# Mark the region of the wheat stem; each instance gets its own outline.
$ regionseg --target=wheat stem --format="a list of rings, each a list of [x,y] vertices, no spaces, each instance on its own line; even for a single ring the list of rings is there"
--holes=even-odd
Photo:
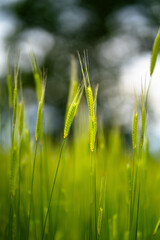
[[[18,190],[18,215],[17,220],[18,224],[19,238],[20,236],[20,199],[21,195],[20,191],[21,193],[21,187],[20,189],[21,185],[20,187],[21,179],[21,157],[22,143],[22,138],[20,135],[20,139],[19,152],[19,161],[18,165],[19,175],[19,180],[18,185],[19,183]]]
[[[53,182],[51,192],[48,206],[46,215],[44,225],[43,227],[42,240],[44,239],[45,231],[45,229],[46,225],[49,212],[52,198],[55,185],[58,173],[60,162],[62,154],[63,148],[65,143],[65,139],[63,139],[62,145],[60,151],[59,157],[56,169],[56,171]]]
[[[33,167],[32,174],[31,187],[31,191],[30,202],[29,211],[28,226],[27,239],[29,239],[29,235],[30,225],[31,212],[32,206],[33,190],[34,179],[35,167],[36,160],[37,150],[37,146],[38,144],[36,140],[35,153],[34,154]]]

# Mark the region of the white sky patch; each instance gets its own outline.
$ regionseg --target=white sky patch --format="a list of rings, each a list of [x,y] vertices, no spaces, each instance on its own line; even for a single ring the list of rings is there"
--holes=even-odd
[[[20,50],[21,54],[21,69],[24,71],[30,71],[31,67],[31,66],[29,59],[29,55],[30,47],[31,45],[40,65],[43,62],[44,58],[48,53],[53,46],[55,41],[54,37],[51,34],[44,30],[39,28],[34,28],[32,29],[27,29],[21,33],[19,40],[18,42],[17,40],[17,49]],[[5,42],[7,37],[14,34],[15,31],[17,27],[20,23],[13,15],[0,11],[0,67],[1,65],[0,72],[0,77],[5,76],[6,74],[6,63],[8,48],[10,46],[6,46]]]
[[[132,56],[137,51],[139,44],[136,38],[134,38],[126,34],[120,34],[100,44],[99,45],[98,47],[100,55],[100,58],[107,60],[109,63],[110,64],[118,64],[125,59],[126,55],[127,57],[131,54]],[[102,61],[104,61],[103,59]]]
[[[5,69],[6,57],[6,53],[1,42],[0,43],[0,67],[1,65],[0,70],[0,76],[4,75],[5,74],[5,70],[3,69]]]
[[[8,46],[5,45],[5,39],[10,35],[14,34],[14,30],[15,31],[17,26],[19,23],[14,16],[3,13],[5,12],[0,11],[0,67],[0,76],[4,76],[6,73],[5,74],[6,64],[6,59],[8,50]]]
[[[9,35],[14,33],[15,29],[16,29],[16,25],[15,27],[16,23],[15,18],[7,15],[1,14],[0,15],[0,39],[3,39]]]
[[[22,1],[24,0],[0,0],[0,7],[3,6],[9,5],[10,4],[14,4],[18,2]]]
[[[122,68],[121,73],[119,85],[122,94],[127,95],[134,96],[134,89],[138,95],[141,95],[141,81],[144,87],[145,81],[146,79],[147,83],[147,87],[148,86],[150,78],[150,65],[151,53],[147,53],[140,56],[135,57],[130,61]],[[157,62],[152,78],[151,82],[151,86],[149,94],[149,100],[151,104],[157,113],[157,110],[160,114],[160,107],[159,109],[160,99],[160,60],[158,57]]]
[[[119,84],[120,92],[122,96],[127,102],[131,102],[131,98],[132,100],[133,105],[134,103],[134,89],[139,97],[140,95],[141,97],[141,79],[144,87],[145,80],[145,78],[147,82],[147,86],[148,86],[150,78],[150,65],[151,53],[145,53],[147,54],[140,55],[136,57],[135,57],[125,65],[122,69]],[[158,57],[154,72],[152,76],[151,83],[151,85],[149,93],[149,97],[148,101],[152,111],[153,116],[149,115],[148,118],[148,134],[150,142],[150,146],[151,150],[156,151],[160,148],[160,58]],[[133,106],[129,106],[132,108],[133,110]]]
[[[33,28],[35,29],[29,29],[21,33],[20,39],[17,43],[18,48],[20,49],[21,55],[21,67],[23,71],[30,71],[31,66],[30,64],[29,57],[29,53],[32,46],[33,51],[36,56],[36,57],[38,60],[39,65],[41,65],[44,59],[44,58],[49,52],[52,48],[55,42],[53,35],[42,29],[38,28]]]

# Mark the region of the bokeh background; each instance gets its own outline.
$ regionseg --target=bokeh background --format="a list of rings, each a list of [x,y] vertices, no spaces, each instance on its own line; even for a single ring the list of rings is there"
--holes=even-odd
[[[132,120],[132,116],[134,105],[134,89],[139,97],[141,90],[141,83],[149,82],[149,69],[151,53],[154,39],[157,33],[160,21],[160,0],[98,0],[0,0],[0,82],[1,86],[0,99],[0,106],[4,113],[1,118],[2,132],[2,140],[7,142],[5,125],[9,121],[9,116],[7,104],[6,58],[7,59],[8,48],[10,53],[9,58],[10,63],[13,67],[16,52],[21,52],[21,67],[23,86],[23,91],[27,112],[29,116],[30,133],[34,133],[36,119],[37,105],[36,95],[34,89],[34,83],[29,56],[30,44],[31,44],[38,61],[40,67],[47,69],[48,77],[46,91],[45,120],[45,131],[54,136],[59,135],[63,130],[64,116],[69,87],[70,75],[70,63],[71,55],[74,55],[78,64],[77,50],[82,54],[84,49],[88,49],[90,78],[93,85],[99,82],[98,105],[98,114],[102,116],[105,129],[109,129],[113,126],[119,128],[128,141],[131,132]],[[157,152],[160,146],[160,62],[158,58],[155,72],[153,76],[149,95],[148,116],[148,134],[150,141],[150,147],[152,151]],[[79,68],[79,79],[81,80],[81,74]]]

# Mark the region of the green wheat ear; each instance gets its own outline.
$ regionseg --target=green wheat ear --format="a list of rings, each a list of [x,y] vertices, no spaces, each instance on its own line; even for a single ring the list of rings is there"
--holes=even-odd
[[[95,89],[95,97],[93,103],[92,102],[91,100],[91,104],[93,104],[93,109],[94,111],[93,112],[89,111],[91,114],[92,112],[92,116],[90,113],[89,125],[89,129],[90,141],[90,149],[93,153],[95,147],[95,143],[97,128],[97,120],[96,116],[97,108],[97,98],[98,88],[98,84]]]
[[[93,99],[93,94],[90,82],[88,70],[87,58],[87,54],[84,50],[84,66],[83,66],[81,58],[79,52],[78,54],[81,70],[83,78],[85,89],[86,96],[88,105],[89,113],[89,127],[90,145],[90,149],[93,153],[95,146],[95,142],[97,126],[97,120],[96,116],[97,106],[97,101],[98,85],[96,86],[95,91],[95,99]]]
[[[35,138],[37,142],[39,137],[40,142],[42,142],[43,136],[43,114],[44,98],[45,94],[46,80],[46,75],[44,75],[44,79],[42,83],[42,89],[41,98],[39,102],[38,110],[37,115],[37,121],[36,123]]]
[[[160,50],[160,29],[159,29],[153,45],[152,55],[151,59],[150,70],[150,76],[152,76],[152,74],[153,74],[157,59],[159,48]]]
[[[134,114],[133,121],[132,136],[132,145],[133,149],[136,149],[137,145],[138,131],[138,113],[137,112]]]
[[[91,118],[90,116],[89,121],[89,129],[90,143],[90,149],[93,153],[95,147],[95,143],[96,133],[96,121],[95,117]]]
[[[81,87],[79,87],[77,91],[76,95],[73,100],[70,106],[66,115],[66,117],[64,129],[64,138],[66,138],[68,136],[72,122],[74,118],[76,115],[79,104],[82,96],[83,90],[83,86]]]
[[[42,112],[43,104],[41,100],[39,103],[37,115],[37,121],[36,125],[35,138],[37,142],[39,136],[41,124]]]
[[[40,101],[42,92],[42,79],[41,72],[38,65],[35,55],[32,48],[31,48],[30,52],[30,56],[32,68],[34,79],[36,87],[36,90],[38,101]]]
[[[8,93],[8,97],[9,107],[12,108],[13,104],[13,81],[12,76],[10,71],[9,60],[9,52],[8,50],[7,59],[7,79]]]
[[[23,122],[24,108],[23,101],[22,99],[18,106],[18,125],[19,135],[21,136],[22,135],[23,127]]]
[[[18,96],[18,92],[17,87],[18,83],[19,71],[19,67],[20,57],[19,57],[17,65],[15,62],[14,73],[14,86],[13,101],[13,126],[15,126],[17,115],[17,110]]]
[[[94,106],[93,95],[91,87],[90,86],[86,88],[86,93],[88,105],[89,113],[91,117],[94,117],[95,113],[94,115]]]
[[[22,134],[23,129],[23,125],[24,111],[23,95],[22,92],[22,82],[20,77],[20,90],[21,100],[18,106],[18,129],[20,137]]]
[[[97,98],[99,86],[99,84],[97,84],[95,88],[94,97],[94,107],[95,115],[97,115]]]

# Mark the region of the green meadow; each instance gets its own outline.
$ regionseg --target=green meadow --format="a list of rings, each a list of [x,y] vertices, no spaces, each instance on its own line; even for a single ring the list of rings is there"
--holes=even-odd
[[[8,107],[11,116],[10,127],[10,144],[5,147],[3,143],[0,147],[0,239],[29,240],[34,239],[76,240],[145,240],[160,239],[160,166],[159,157],[152,155],[149,151],[149,143],[147,135],[147,108],[150,86],[142,85],[141,97],[139,102],[135,93],[133,111],[133,117],[130,124],[132,134],[130,144],[126,144],[124,137],[118,129],[113,128],[106,132],[103,125],[102,117],[98,116],[97,109],[98,86],[92,86],[89,76],[87,52],[82,55],[78,54],[79,66],[77,66],[75,59],[71,58],[71,78],[64,124],[64,134],[58,137],[58,141],[53,141],[51,137],[46,134],[43,128],[45,97],[45,89],[47,82],[47,73],[40,69],[33,51],[31,48],[30,57],[37,98],[37,119],[34,137],[30,135],[25,106],[23,98],[23,73],[21,73],[19,55],[15,60],[15,69],[10,69],[10,58],[8,53],[7,67]],[[160,29],[155,39],[153,46],[150,69],[150,84],[152,79],[160,46]],[[77,67],[81,68],[81,80],[77,76]]]

